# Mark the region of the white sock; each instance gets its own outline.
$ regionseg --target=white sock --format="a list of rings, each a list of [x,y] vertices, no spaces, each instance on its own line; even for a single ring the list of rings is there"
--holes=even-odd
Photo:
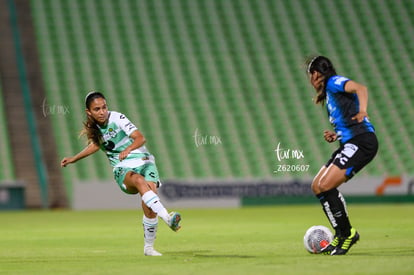
[[[158,217],[153,218],[149,218],[144,215],[143,216],[143,220],[144,240],[144,249],[147,247],[153,247],[155,242],[158,225]]]
[[[148,191],[142,195],[142,201],[150,208],[160,217],[168,224],[169,215],[167,211],[160,201],[158,195],[151,190],[149,191]]]

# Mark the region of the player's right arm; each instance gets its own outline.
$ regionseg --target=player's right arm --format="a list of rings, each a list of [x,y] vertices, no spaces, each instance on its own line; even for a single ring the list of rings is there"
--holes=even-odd
[[[357,95],[359,104],[359,111],[356,115],[352,117],[352,120],[357,120],[358,123],[361,123],[365,118],[366,117],[368,118],[367,110],[368,100],[368,92],[367,87],[354,81],[351,80],[346,82],[344,88],[345,92],[351,93],[355,93]]]
[[[61,163],[61,167],[66,167],[68,164],[73,163],[90,155],[96,152],[100,149],[100,147],[94,143],[91,143],[87,146],[80,152],[74,156],[70,157],[66,157],[62,159]]]

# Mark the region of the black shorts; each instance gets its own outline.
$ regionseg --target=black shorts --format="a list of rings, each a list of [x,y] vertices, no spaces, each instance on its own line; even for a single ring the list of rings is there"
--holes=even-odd
[[[354,137],[343,144],[333,153],[330,159],[325,166],[328,167],[332,163],[337,166],[341,169],[346,169],[346,175],[349,180],[351,178],[371,161],[375,156],[378,150],[378,141],[375,133],[369,132]]]

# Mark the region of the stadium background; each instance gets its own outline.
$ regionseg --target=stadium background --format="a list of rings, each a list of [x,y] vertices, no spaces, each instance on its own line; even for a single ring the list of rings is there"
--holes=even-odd
[[[0,183],[7,186],[24,182],[26,191],[25,206],[30,207],[70,207],[73,181],[111,181],[112,173],[105,157],[99,153],[66,169],[59,169],[60,158],[78,153],[85,145],[85,140],[77,138],[84,119],[84,96],[91,90],[102,91],[107,97],[110,108],[124,113],[142,130],[147,139],[147,146],[156,157],[159,170],[164,181],[208,182],[307,179],[317,172],[336,145],[326,145],[322,138],[322,130],[329,127],[325,110],[312,104],[313,91],[308,82],[303,65],[306,56],[316,53],[330,56],[338,72],[367,85],[370,93],[369,106],[370,119],[376,127],[381,146],[378,156],[360,175],[374,177],[412,175],[414,168],[413,118],[414,60],[414,2],[401,0],[358,1],[302,0],[283,1],[215,0],[138,0],[134,1],[84,0],[2,0],[0,11],[1,28],[0,63],[1,82],[0,121]],[[290,158],[283,160],[284,165],[310,165],[307,171],[275,173],[276,166],[280,163],[275,152],[278,145],[286,149],[302,151],[304,157],[300,159]]]

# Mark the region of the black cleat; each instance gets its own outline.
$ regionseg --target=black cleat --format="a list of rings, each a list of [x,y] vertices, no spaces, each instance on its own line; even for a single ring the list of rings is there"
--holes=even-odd
[[[330,244],[321,250],[321,254],[330,255],[335,249],[339,244],[340,238],[337,236],[335,236],[333,240],[329,243]]]
[[[360,239],[360,236],[358,232],[353,228],[351,228],[351,235],[345,238],[339,238],[343,240],[340,240],[340,245],[339,245],[329,254],[332,255],[345,255],[349,250],[352,246],[354,244]]]

